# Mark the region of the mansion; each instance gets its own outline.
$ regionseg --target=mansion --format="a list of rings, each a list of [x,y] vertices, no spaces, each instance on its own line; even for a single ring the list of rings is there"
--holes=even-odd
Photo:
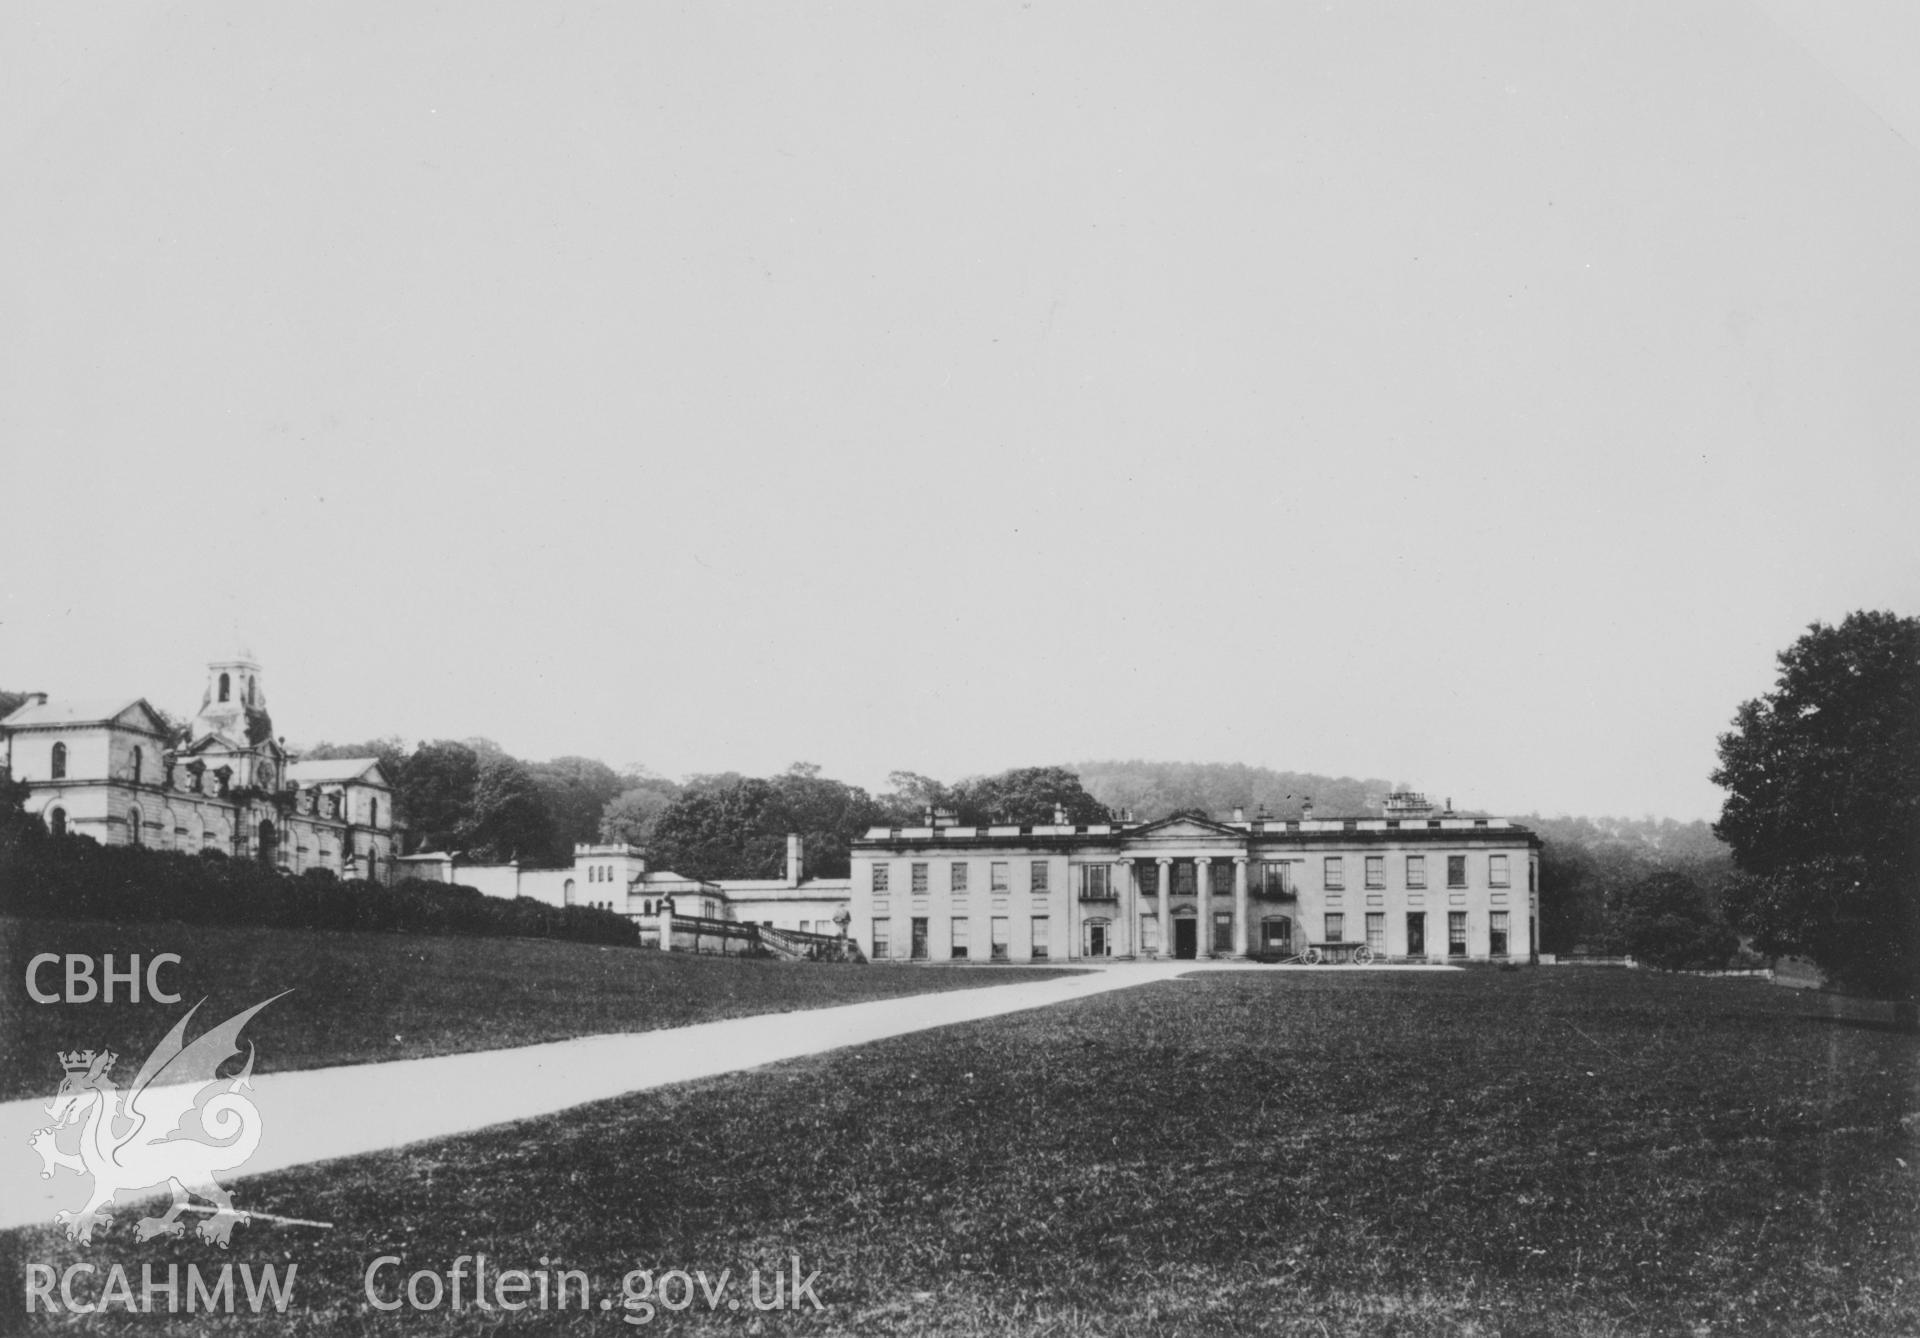
[[[1529,829],[1499,818],[1464,817],[1436,810],[1417,794],[1395,794],[1381,817],[1313,820],[1311,806],[1298,821],[1235,813],[1231,822],[1182,815],[1147,823],[1069,824],[1059,812],[1054,824],[963,827],[932,813],[923,827],[874,828],[852,848],[851,933],[873,960],[1030,962],[1111,958],[1196,958],[1294,955],[1313,945],[1363,945],[1390,961],[1525,960],[1538,951],[1539,838]]]
[[[375,757],[299,762],[274,734],[257,661],[244,649],[232,658],[211,662],[199,711],[180,738],[145,699],[53,700],[38,692],[0,722],[0,766],[28,787],[27,807],[57,835],[84,834],[106,845],[128,845],[256,859],[290,873],[326,868],[341,877],[391,881],[398,841],[389,780]]]

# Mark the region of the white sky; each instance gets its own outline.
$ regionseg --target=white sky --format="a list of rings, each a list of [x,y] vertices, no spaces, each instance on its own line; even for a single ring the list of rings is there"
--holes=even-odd
[[[1568,5],[656,4],[58,4],[0,10],[0,687],[196,704],[206,662],[245,632],[290,739],[490,735],[515,753],[766,774],[800,758],[875,789],[896,766],[943,776],[1107,755],[1231,761],[1404,780],[1488,809],[1714,816],[1714,739],[1806,624],[1865,606],[1920,613],[1920,6],[1796,1]]]

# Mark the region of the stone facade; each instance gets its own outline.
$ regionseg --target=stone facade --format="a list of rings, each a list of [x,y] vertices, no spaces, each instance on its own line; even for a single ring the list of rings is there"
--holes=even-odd
[[[0,723],[0,765],[29,787],[28,808],[57,832],[89,836],[105,845],[136,845],[194,853],[212,850],[236,858],[255,858],[292,874],[325,868],[340,876],[389,881],[400,835],[393,821],[391,785],[377,758],[300,762],[274,734],[258,663],[246,652],[210,663],[202,704],[182,739],[175,739],[147,700],[63,701],[36,694]]]
[[[1291,956],[1314,944],[1366,945],[1387,961],[1527,960],[1537,949],[1539,837],[1508,820],[1436,813],[1422,802],[1391,805],[1388,816],[1314,821],[1178,817],[1142,824],[877,827],[853,847],[850,930],[872,960],[999,960],[1019,962],[1114,958]]]

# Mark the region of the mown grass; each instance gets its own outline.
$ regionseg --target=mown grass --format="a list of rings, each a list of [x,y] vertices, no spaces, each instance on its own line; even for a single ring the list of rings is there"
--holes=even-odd
[[[241,1227],[232,1258],[299,1263],[296,1329],[324,1333],[476,1332],[505,1317],[513,1328],[611,1332],[620,1312],[377,1314],[363,1298],[363,1270],[382,1253],[442,1274],[457,1255],[486,1252],[496,1268],[537,1267],[542,1256],[592,1275],[596,1305],[630,1268],[732,1270],[738,1298],[746,1269],[801,1257],[828,1309],[820,1313],[656,1312],[651,1330],[940,1333],[1683,1334],[1911,1334],[1920,1330],[1919,1066],[1913,1037],[1816,1015],[1818,1000],[1748,981],[1701,981],[1621,971],[1326,972],[1195,977],[608,1103],[461,1138],[243,1182],[243,1206],[336,1223],[332,1231]],[[117,1223],[109,1251],[73,1249],[51,1231],[12,1234],[15,1259],[182,1262],[210,1253],[185,1242],[137,1246]],[[201,1331],[219,1324],[112,1316],[103,1329]]]
[[[524,1045],[585,1035],[649,1030],[733,1017],[1039,978],[1035,971],[895,968],[735,959],[558,941],[153,923],[132,925],[0,918],[0,959],[8,976],[0,997],[0,1098],[50,1094],[62,1078],[55,1051],[115,1047],[134,1067],[187,1006],[206,996],[195,1031],[282,991],[294,990],[247,1025],[261,1073]],[[122,971],[130,954],[178,953],[182,963],[162,969],[161,984],[183,997],[178,1006],[128,1002],[123,984],[112,1002],[39,1004],[26,993],[25,966],[41,952],[88,955],[96,963],[108,952]],[[38,981],[43,992],[62,988],[59,968],[44,967]]]

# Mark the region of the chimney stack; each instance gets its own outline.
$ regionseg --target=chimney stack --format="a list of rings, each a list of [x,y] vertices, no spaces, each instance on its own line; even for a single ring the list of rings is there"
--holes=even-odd
[[[1243,806],[1235,806],[1233,810],[1233,821],[1238,822],[1245,821],[1245,810]]]
[[[30,692],[25,695],[24,705],[35,706],[44,706],[48,700],[48,694],[44,692]]]
[[[803,866],[803,837],[797,833],[789,833],[786,838],[786,868],[787,884],[797,887],[802,880]]]
[[[1313,816],[1313,802],[1310,796],[1303,798],[1302,807],[1302,821],[1311,821]]]
[[[1053,821],[1054,825],[1059,826],[1067,824],[1067,816],[1063,805],[1056,804],[1054,808]]]

